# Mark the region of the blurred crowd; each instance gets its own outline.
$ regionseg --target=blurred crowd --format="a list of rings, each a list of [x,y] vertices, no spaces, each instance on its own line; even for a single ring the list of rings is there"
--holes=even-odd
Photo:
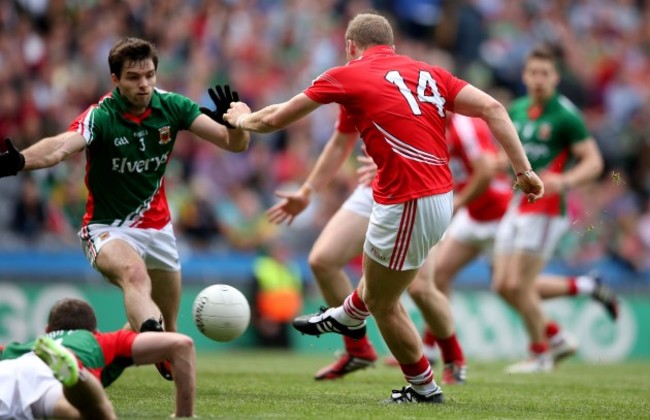
[[[78,114],[112,88],[107,62],[108,49],[122,36],[139,36],[154,42],[159,50],[158,88],[179,92],[206,106],[212,106],[205,90],[216,83],[230,83],[253,109],[287,99],[301,91],[326,68],[345,63],[343,36],[348,20],[359,12],[375,8],[391,18],[397,31],[396,48],[401,52],[444,67],[484,89],[506,104],[524,92],[520,77],[524,57],[533,46],[543,42],[553,44],[562,58],[562,92],[581,108],[606,160],[607,169],[598,183],[571,192],[572,232],[561,253],[566,260],[588,262],[611,256],[637,272],[650,269],[650,129],[650,5],[642,0],[318,0],[5,0],[0,2],[0,138],[11,137],[20,148],[64,130]],[[303,181],[333,129],[337,107],[327,106],[276,135],[254,135],[249,152],[241,154],[226,153],[185,133],[179,134],[165,183],[179,241],[186,249],[255,251],[281,242],[295,252],[307,251],[328,218],[355,186],[355,162],[352,158],[327,190],[318,194],[310,208],[288,228],[268,224],[263,211],[275,202],[274,190],[296,188]],[[86,192],[83,181],[85,158],[81,154],[58,166],[0,181],[0,250],[79,247],[76,235],[84,211]]]

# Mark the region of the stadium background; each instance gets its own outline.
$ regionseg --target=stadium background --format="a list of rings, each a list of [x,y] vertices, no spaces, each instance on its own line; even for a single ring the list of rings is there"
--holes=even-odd
[[[643,1],[626,0],[542,1],[494,0],[452,1],[418,0],[373,1],[171,0],[8,0],[0,2],[0,138],[11,137],[21,149],[41,138],[64,130],[74,117],[111,88],[106,59],[108,50],[121,35],[141,36],[156,43],[160,54],[158,87],[179,92],[209,107],[206,88],[216,83],[231,83],[253,109],[286,99],[305,88],[321,71],[345,61],[343,35],[348,18],[371,7],[384,12],[395,23],[398,51],[444,66],[507,103],[524,92],[520,80],[521,63],[528,50],[539,42],[552,42],[562,55],[562,91],[581,108],[608,165],[599,182],[569,193],[573,226],[548,271],[575,274],[595,269],[623,296],[622,318],[614,325],[597,305],[587,299],[559,299],[547,304],[548,311],[582,340],[581,358],[596,361],[650,357],[650,166],[650,7]],[[325,222],[355,186],[354,159],[290,228],[268,225],[263,211],[274,202],[273,190],[295,188],[304,179],[331,132],[338,110],[330,105],[276,135],[254,135],[249,152],[238,155],[223,152],[184,133],[179,136],[165,182],[179,242],[185,286],[179,329],[194,335],[201,350],[255,346],[253,331],[230,345],[216,344],[200,337],[191,323],[191,301],[200,288],[213,283],[231,283],[253,298],[252,262],[258,253],[285,254],[302,269],[306,311],[322,302],[306,264],[306,254]],[[125,322],[120,293],[88,267],[75,235],[84,210],[83,156],[79,155],[58,167],[0,180],[0,343],[28,338],[41,331],[51,302],[63,296],[81,296],[98,308],[101,328],[117,328]],[[523,355],[525,338],[519,319],[489,290],[489,273],[485,261],[478,261],[463,272],[453,304],[460,336],[471,357],[510,358]],[[323,338],[318,343],[292,335],[292,347],[306,352],[331,351],[339,345],[336,338]],[[348,267],[356,279],[359,266]]]

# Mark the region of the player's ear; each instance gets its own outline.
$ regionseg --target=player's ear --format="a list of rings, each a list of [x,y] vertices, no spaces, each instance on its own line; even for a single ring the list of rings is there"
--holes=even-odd
[[[356,52],[356,44],[350,39],[346,39],[346,47],[347,51],[350,56],[354,56]]]
[[[45,329],[45,333],[50,333],[52,330],[50,326],[48,325],[50,324],[46,325]]]

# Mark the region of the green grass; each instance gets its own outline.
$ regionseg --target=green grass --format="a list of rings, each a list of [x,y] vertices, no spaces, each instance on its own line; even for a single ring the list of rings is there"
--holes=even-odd
[[[387,398],[392,388],[401,388],[405,383],[399,370],[381,365],[336,381],[316,382],[312,374],[321,366],[332,361],[332,357],[286,353],[244,351],[235,353],[200,354],[198,359],[196,413],[199,418],[378,419],[442,417],[451,418],[584,419],[617,419],[650,418],[650,362],[631,362],[620,364],[589,364],[567,361],[551,374],[523,375],[514,376],[503,373],[505,363],[470,362],[468,373],[469,381],[465,386],[443,387],[447,402],[442,405],[385,405],[381,401]],[[174,393],[172,383],[163,380],[152,365],[129,369],[108,391],[120,418],[167,418],[174,409]],[[439,376],[440,367],[434,371]]]

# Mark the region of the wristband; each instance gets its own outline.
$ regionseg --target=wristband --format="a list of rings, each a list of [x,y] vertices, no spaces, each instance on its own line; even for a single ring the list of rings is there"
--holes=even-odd
[[[529,169],[524,171],[516,173],[516,177],[524,176],[527,178],[531,178],[531,173],[532,175],[533,171],[532,169]]]
[[[240,115],[236,121],[236,125],[235,123],[236,128],[241,129],[242,129],[243,122],[245,117],[246,117],[251,114],[242,114],[241,117]]]

